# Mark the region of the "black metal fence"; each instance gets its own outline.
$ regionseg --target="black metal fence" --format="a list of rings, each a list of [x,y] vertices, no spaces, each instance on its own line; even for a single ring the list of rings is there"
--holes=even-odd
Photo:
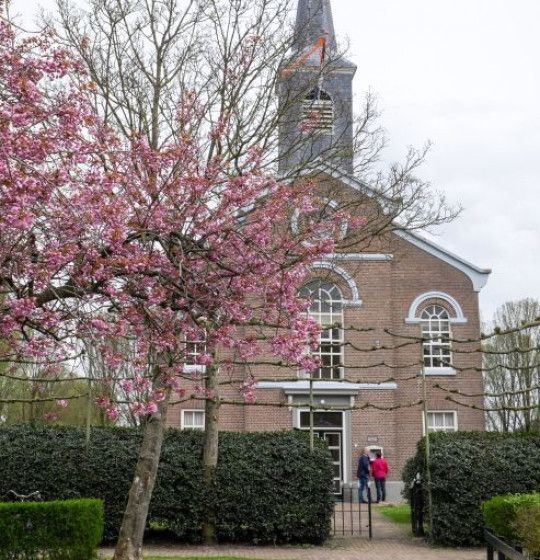
[[[342,495],[336,498],[333,517],[332,530],[333,537],[357,536],[366,535],[370,540],[373,536],[372,517],[372,496],[371,489],[368,487],[368,503],[359,503],[358,498],[358,488],[353,485],[347,485],[343,487]]]
[[[487,560],[495,560],[495,552],[497,555],[497,560],[533,560],[533,559],[525,555],[522,550],[514,548],[498,538],[489,531],[485,529],[485,537],[487,545]]]
[[[424,520],[425,501],[424,498],[424,489],[419,476],[413,482],[410,487],[411,493],[411,519],[413,536],[414,535],[418,537],[425,537]]]

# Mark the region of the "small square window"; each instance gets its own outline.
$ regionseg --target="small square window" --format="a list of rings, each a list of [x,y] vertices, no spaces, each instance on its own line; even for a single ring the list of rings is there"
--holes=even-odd
[[[427,413],[428,423],[428,432],[454,432],[458,430],[457,421],[457,412],[453,411],[430,411]]]
[[[181,425],[182,429],[205,430],[205,414],[204,410],[182,410],[182,420]]]

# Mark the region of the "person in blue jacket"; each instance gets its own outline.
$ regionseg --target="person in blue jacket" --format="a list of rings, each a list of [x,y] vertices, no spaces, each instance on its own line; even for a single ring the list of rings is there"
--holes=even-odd
[[[367,503],[367,498],[368,497],[364,498],[364,492],[367,492],[369,482],[370,472],[370,450],[366,447],[363,452],[363,454],[359,457],[357,473],[357,477],[359,480],[359,503]]]

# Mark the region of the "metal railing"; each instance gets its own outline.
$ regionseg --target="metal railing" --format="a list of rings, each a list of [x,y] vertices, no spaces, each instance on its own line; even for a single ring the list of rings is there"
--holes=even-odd
[[[343,491],[341,496],[336,499],[333,516],[332,527],[332,533],[334,537],[354,536],[367,535],[371,540],[373,536],[372,517],[372,497],[371,488],[367,489],[368,501],[366,505],[358,501],[358,489],[356,485],[352,484],[343,485]]]
[[[487,545],[487,560],[495,560],[495,553],[497,553],[497,560],[529,560],[529,557],[523,554],[522,550],[515,549],[494,535],[486,529],[485,532],[485,538]]]
[[[411,514],[412,532],[415,537],[425,537],[424,522],[424,512],[425,508],[424,495],[424,490],[420,478],[416,477],[410,487],[411,493],[410,499],[411,505]]]

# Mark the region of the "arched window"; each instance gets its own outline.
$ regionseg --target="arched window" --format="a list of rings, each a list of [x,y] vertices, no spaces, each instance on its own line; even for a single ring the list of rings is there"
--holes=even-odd
[[[304,99],[302,106],[301,123],[304,130],[311,132],[321,132],[332,133],[334,121],[334,107],[333,102],[329,94],[323,90],[316,88],[309,93]]]
[[[425,307],[420,316],[421,320],[422,334],[424,339],[423,346],[423,359],[425,368],[446,368],[451,367],[452,363],[451,346],[450,340],[451,336],[450,321],[450,317],[448,311],[441,305],[433,304]]]
[[[343,332],[342,328],[343,322],[343,299],[341,291],[335,284],[316,279],[302,288],[299,295],[307,299],[311,299],[312,303],[309,309],[309,316],[318,322],[322,328],[318,353],[321,360],[321,366],[314,376],[323,379],[339,379],[343,377]]]

